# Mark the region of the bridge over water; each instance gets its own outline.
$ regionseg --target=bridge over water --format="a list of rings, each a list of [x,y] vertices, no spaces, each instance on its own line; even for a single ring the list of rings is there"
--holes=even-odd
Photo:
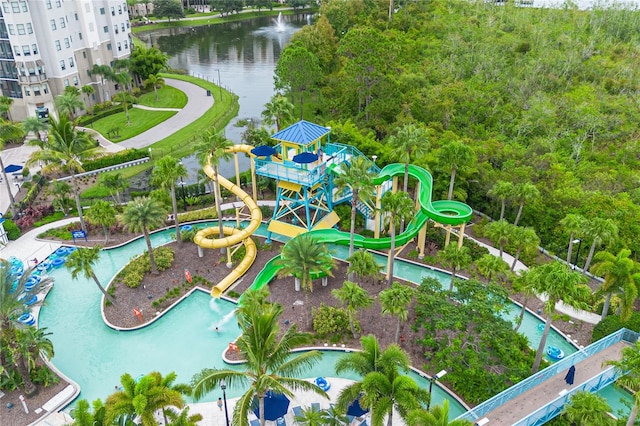
[[[574,393],[584,390],[591,392],[596,392],[615,381],[619,374],[613,367],[603,366],[604,361],[620,359],[623,348],[634,344],[640,338],[640,334],[626,329],[622,329],[586,347],[526,379],[466,412],[457,418],[469,420],[480,426],[508,425],[521,426],[542,425],[558,415]],[[576,366],[574,385],[569,385],[563,380],[570,366]]]

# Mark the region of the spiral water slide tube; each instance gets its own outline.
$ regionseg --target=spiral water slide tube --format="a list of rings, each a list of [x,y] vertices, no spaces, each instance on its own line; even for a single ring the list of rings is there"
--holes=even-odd
[[[250,211],[250,220],[248,225],[243,229],[228,227],[223,227],[224,237],[219,239],[219,230],[217,226],[199,230],[194,238],[194,243],[203,248],[210,249],[216,249],[234,246],[242,242],[246,250],[246,254],[240,263],[225,278],[212,288],[211,296],[217,298],[249,269],[255,260],[257,253],[256,245],[250,237],[260,226],[262,219],[262,213],[255,201],[241,188],[222,176],[216,175],[212,166],[208,162],[203,169],[207,176],[213,180],[218,180],[221,185],[241,199]],[[252,146],[243,144],[230,147],[228,151],[234,153],[242,152],[251,155]]]
[[[408,224],[404,232],[396,236],[396,247],[404,245],[416,236],[429,219],[448,225],[459,225],[469,221],[472,214],[472,208],[466,204],[457,201],[447,200],[431,201],[433,182],[431,174],[423,168],[413,165],[409,165],[409,175],[420,182],[420,190],[418,197],[420,208],[414,217]],[[350,239],[350,233],[331,229],[309,231],[318,242],[345,245],[349,245]],[[276,275],[279,270],[278,260],[281,256],[277,256],[265,264],[264,268],[260,271],[251,287],[253,289],[258,289],[269,283]],[[354,247],[378,250],[391,248],[391,238],[366,238],[360,235],[354,235]],[[396,176],[404,176],[405,164],[394,163],[386,166],[373,181],[377,186]]]

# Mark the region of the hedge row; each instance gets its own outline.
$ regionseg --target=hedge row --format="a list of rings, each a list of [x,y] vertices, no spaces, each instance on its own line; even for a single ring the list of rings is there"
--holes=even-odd
[[[123,163],[140,159],[148,156],[148,151],[145,149],[129,149],[117,152],[111,155],[100,157],[94,160],[86,161],[83,165],[84,171],[91,171]]]

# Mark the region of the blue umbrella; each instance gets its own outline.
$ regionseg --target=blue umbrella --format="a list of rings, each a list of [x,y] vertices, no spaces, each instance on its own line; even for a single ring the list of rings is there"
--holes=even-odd
[[[9,164],[11,165],[6,166],[4,170],[7,173],[13,173],[23,169],[23,167],[18,165],[13,164]]]
[[[265,420],[274,421],[280,417],[285,416],[289,408],[290,400],[284,395],[275,393],[269,390],[264,399],[264,416]],[[258,399],[254,397],[252,406],[256,407],[252,410],[257,417],[260,418],[259,403]]]
[[[365,409],[360,406],[359,402],[359,398],[358,397],[347,409],[347,415],[356,417],[360,417],[369,412],[369,409]]]
[[[263,146],[258,146],[252,149],[250,152],[256,156],[260,157],[273,155],[277,153],[276,149],[270,146],[266,145],[261,145]]]
[[[312,163],[318,160],[318,155],[314,153],[310,152],[302,152],[302,153],[295,155],[292,160],[296,163],[303,164]]]

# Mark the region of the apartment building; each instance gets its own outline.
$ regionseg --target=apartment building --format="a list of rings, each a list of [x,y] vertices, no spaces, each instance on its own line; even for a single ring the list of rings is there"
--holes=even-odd
[[[114,84],[105,80],[103,87],[101,76],[89,76],[89,70],[95,65],[112,65],[115,60],[128,58],[132,47],[129,18],[126,0],[0,0],[0,92],[14,101],[10,113],[13,120],[19,121],[29,116],[36,116],[38,111],[54,111],[54,97],[64,92],[66,86],[76,86],[93,85],[95,92],[88,101],[84,96],[85,103],[91,104],[110,99],[110,95],[115,93]]]

